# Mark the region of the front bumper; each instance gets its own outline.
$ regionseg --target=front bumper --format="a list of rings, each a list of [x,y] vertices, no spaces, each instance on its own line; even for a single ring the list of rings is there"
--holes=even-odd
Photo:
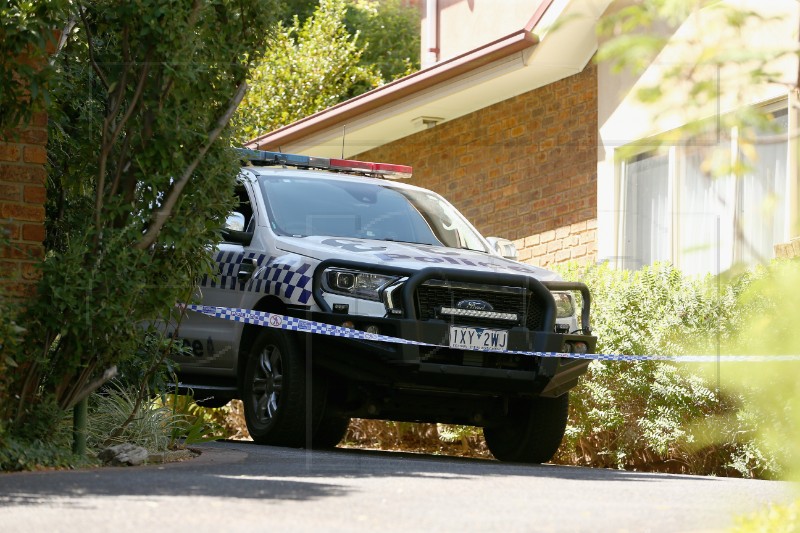
[[[328,260],[321,263],[315,271],[314,298],[321,311],[305,313],[304,318],[335,325],[351,322],[356,329],[366,331],[368,326],[376,326],[381,334],[427,343],[433,346],[419,346],[317,336],[305,340],[312,343],[315,365],[347,379],[370,384],[384,384],[391,387],[424,388],[442,391],[459,391],[481,394],[512,394],[559,396],[576,385],[579,377],[586,371],[589,361],[582,359],[520,355],[497,352],[481,352],[449,348],[450,327],[454,321],[429,316],[420,319],[421,307],[416,298],[417,290],[427,282],[443,280],[454,285],[469,284],[485,287],[487,291],[501,287],[512,288],[528,298],[526,311],[537,309],[536,330],[528,326],[531,322],[526,319],[511,327],[502,328],[508,331],[508,351],[569,353],[576,343],[585,343],[589,353],[595,352],[596,340],[589,327],[590,293],[584,284],[567,282],[541,282],[531,276],[431,267],[415,271],[352,262]],[[321,275],[329,267],[397,275],[405,278],[399,299],[402,303],[399,309],[391,309],[384,318],[333,312],[322,292]],[[583,301],[581,334],[555,333],[556,308],[551,290],[579,290]]]
[[[579,377],[586,371],[589,361],[582,359],[522,355],[499,352],[482,352],[448,348],[449,324],[443,321],[419,321],[411,319],[378,318],[319,312],[305,316],[311,320],[336,325],[351,322],[358,330],[366,330],[368,326],[377,326],[381,334],[424,342],[434,346],[398,344],[327,336],[307,336],[304,341],[312,354],[315,365],[351,381],[396,387],[462,391],[479,394],[516,394],[558,396],[575,386]],[[570,343],[584,342],[592,353],[595,349],[596,337],[589,335],[572,335],[544,332],[533,332],[520,327],[509,330],[508,349],[515,351],[544,352],[566,352]]]

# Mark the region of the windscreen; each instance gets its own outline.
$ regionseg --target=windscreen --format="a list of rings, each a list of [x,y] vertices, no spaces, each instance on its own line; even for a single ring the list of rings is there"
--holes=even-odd
[[[475,250],[488,252],[481,238],[457,210],[439,196],[431,192],[396,188],[381,184],[350,181],[317,177],[312,178],[277,176],[261,176],[260,183],[266,200],[273,231],[281,235],[298,236],[322,236],[358,238],[415,243]]]

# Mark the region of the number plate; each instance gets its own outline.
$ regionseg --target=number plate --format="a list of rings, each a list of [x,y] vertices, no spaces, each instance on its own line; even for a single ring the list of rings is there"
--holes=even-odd
[[[451,326],[449,343],[450,347],[455,348],[469,350],[480,350],[503,351],[507,350],[508,338],[508,331],[482,328],[457,326]]]

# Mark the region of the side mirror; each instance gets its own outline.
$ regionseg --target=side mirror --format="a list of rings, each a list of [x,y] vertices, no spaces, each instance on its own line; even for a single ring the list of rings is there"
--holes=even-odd
[[[503,257],[507,259],[514,260],[518,260],[518,252],[514,243],[510,240],[498,237],[488,237],[487,240],[494,251],[495,251]]]
[[[254,233],[244,231],[245,227],[245,216],[239,212],[231,212],[226,219],[226,221],[222,231],[222,236],[225,241],[232,242],[244,245],[249,245],[252,240]]]
[[[224,227],[224,229],[228,230],[237,231],[244,231],[245,227],[245,217],[242,213],[233,211],[227,217]]]

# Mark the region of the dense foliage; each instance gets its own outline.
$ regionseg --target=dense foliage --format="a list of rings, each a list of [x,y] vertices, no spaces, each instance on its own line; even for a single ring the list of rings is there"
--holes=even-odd
[[[217,241],[220,226],[231,205],[238,163],[230,150],[228,122],[245,91],[250,64],[265,47],[273,21],[270,0],[211,0],[188,3],[177,0],[87,0],[70,2],[61,24],[70,29],[54,63],[49,154],[50,164],[47,213],[48,247],[38,298],[27,303],[24,338],[11,353],[4,349],[5,362],[18,368],[7,379],[0,415],[15,433],[34,439],[47,434],[62,413],[97,387],[114,367],[135,354],[143,341],[140,323],[169,315],[176,301],[190,299],[196,278],[207,268],[209,244]]]
[[[358,34],[366,46],[361,58],[361,65],[376,67],[384,83],[415,72],[420,66],[420,15],[417,8],[405,5],[404,0],[350,0],[345,18],[346,26],[352,34]]]
[[[344,24],[346,5],[344,0],[322,0],[313,16],[302,23],[296,17],[291,27],[280,26],[265,55],[251,74],[251,89],[240,106],[235,122],[242,141],[248,140],[324,109],[341,101],[357,87],[373,87],[381,81],[375,68],[362,66],[360,62],[363,50],[358,38],[347,31]]]
[[[365,49],[361,59],[361,65],[376,67],[385,81],[389,81],[419,69],[420,43],[420,6],[409,0],[346,0],[345,26],[351,35],[358,34],[361,44]],[[291,26],[296,18],[302,26],[320,6],[320,0],[283,0],[281,4],[280,20],[284,26]]]
[[[732,391],[718,390],[717,367],[651,361],[632,363],[598,361],[591,364],[588,374],[573,392],[569,427],[558,458],[563,462],[596,466],[755,477],[774,476],[778,469],[770,454],[756,443],[756,423],[743,396]],[[687,277],[669,264],[657,264],[634,272],[612,269],[605,265],[567,268],[565,278],[584,281],[592,289],[593,329],[598,337],[598,353],[672,355],[730,353],[729,340],[762,309],[761,305],[754,307],[743,297],[753,278],[753,273],[737,277],[726,283],[711,277],[699,278]]]
[[[250,77],[251,88],[240,107],[235,119],[240,140],[247,141],[372,89],[388,81],[412,72],[419,67],[419,46],[418,13],[415,8],[406,6],[399,0],[379,1],[371,0],[321,0],[312,15],[304,19],[297,15],[290,24],[281,24],[273,41]]]

